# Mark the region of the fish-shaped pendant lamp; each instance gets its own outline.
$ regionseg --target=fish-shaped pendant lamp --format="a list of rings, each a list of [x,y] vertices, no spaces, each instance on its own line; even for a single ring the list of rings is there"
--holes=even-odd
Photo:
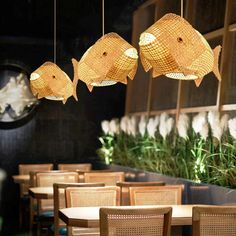
[[[73,83],[72,82],[66,73],[58,67],[55,63],[50,62],[46,62],[42,65],[31,74],[30,79],[30,85],[33,95],[37,97],[39,99],[44,97],[44,98],[52,100],[57,100],[61,101],[65,104],[69,97],[73,95],[76,100],[78,100],[76,93],[72,93],[75,91],[73,87]]]
[[[164,75],[170,78],[184,80],[194,80],[196,85],[199,86],[204,76],[212,71],[220,82],[221,76],[218,67],[219,54],[221,50],[221,46],[218,46],[212,50],[205,38],[196,30],[183,18],[170,12],[156,22],[141,34],[139,43],[140,49],[140,58],[145,71],[149,71],[152,67],[153,71],[151,76],[155,77]]]
[[[137,68],[138,64],[138,57],[137,50],[131,45],[121,37],[117,34],[112,32],[104,35],[93,45],[86,51],[79,62],[75,59],[72,59],[74,70],[74,81],[73,81],[75,90],[78,80],[83,81],[87,86],[91,92],[94,86],[106,86],[114,84],[118,82],[125,84],[127,84],[127,78],[133,79],[136,73]]]

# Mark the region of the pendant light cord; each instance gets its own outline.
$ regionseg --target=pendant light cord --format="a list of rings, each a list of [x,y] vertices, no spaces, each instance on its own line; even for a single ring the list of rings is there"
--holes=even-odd
[[[104,0],[102,0],[102,36],[104,36],[105,32],[104,19]]]
[[[181,16],[183,19],[184,15],[184,5],[183,1],[185,0],[181,0]]]
[[[57,24],[56,20],[57,16],[56,18],[56,9],[57,3],[56,5],[56,0],[54,0],[54,31],[53,29],[54,38],[53,42],[54,48],[54,62],[56,65],[56,45],[57,41],[56,36],[57,31],[56,28],[56,22]]]

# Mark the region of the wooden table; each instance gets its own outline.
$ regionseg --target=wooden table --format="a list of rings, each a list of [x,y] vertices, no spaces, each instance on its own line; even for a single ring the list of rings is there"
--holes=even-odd
[[[12,176],[15,183],[22,184],[29,184],[30,178],[30,176],[28,175],[14,175]]]
[[[31,187],[33,188],[29,188],[29,195],[34,198],[37,199],[52,199],[53,197],[53,187]]]
[[[76,207],[72,208],[66,208],[59,210],[59,218],[63,220],[68,226],[87,227],[99,227],[99,211],[100,207]],[[192,225],[192,207],[197,205],[168,205],[172,207],[172,226],[177,226]],[[157,205],[159,206],[119,206],[119,208],[132,208],[153,207],[166,207],[167,205],[161,205],[163,206]]]

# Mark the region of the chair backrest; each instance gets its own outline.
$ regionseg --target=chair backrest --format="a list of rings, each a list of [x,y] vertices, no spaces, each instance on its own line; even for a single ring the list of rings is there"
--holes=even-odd
[[[91,163],[77,163],[79,164],[75,163],[77,164],[58,164],[58,169],[60,170],[75,171],[89,171],[93,168],[92,167]]]
[[[169,236],[170,234],[171,221],[172,209],[171,207],[164,207],[162,208],[135,208],[137,209],[131,208],[126,209],[116,208],[100,208],[100,235],[105,236],[119,235],[136,236],[148,236],[152,235],[159,236]]]
[[[53,184],[57,182],[68,183],[78,183],[78,173],[76,172],[69,172],[57,171],[53,171],[51,172],[38,172],[34,175],[36,175],[36,186],[41,187],[53,187]],[[51,199],[45,199],[47,200],[42,199],[44,200],[39,200],[38,205],[39,203],[39,210],[42,211],[53,210],[53,200]]]
[[[65,208],[66,204],[65,203],[65,189],[69,187],[103,187],[105,186],[104,183],[54,183],[53,186],[53,191],[54,209],[54,236],[58,236],[59,226],[60,225],[66,225],[60,221],[59,223],[59,217],[58,212],[59,214],[59,209],[64,208]]]
[[[105,187],[92,187],[76,188],[70,187],[72,188],[66,188],[66,207],[71,207],[102,206],[115,206],[120,205],[120,188],[116,186],[107,186]]]
[[[122,181],[124,181],[125,176],[124,172],[87,172],[89,173],[84,173],[84,182],[88,183],[89,182],[101,182],[105,183],[106,186],[116,186],[116,183]]]
[[[153,186],[164,186],[165,184],[164,182],[160,181],[156,182],[117,182],[117,184],[115,184],[121,188],[121,205],[130,205],[130,200],[129,195],[130,187],[136,187]]]
[[[182,193],[183,185],[166,185],[164,186],[157,186],[137,187],[130,187],[130,204],[133,205],[174,205],[181,204],[182,202]]]
[[[29,175],[31,171],[49,171],[53,169],[53,164],[51,163],[47,164],[20,164],[18,165],[18,169],[19,175]],[[24,184],[20,184],[20,193],[21,197],[25,195],[28,195],[28,191],[30,184],[22,183]]]
[[[236,234],[236,206],[197,206],[193,208],[192,226],[193,236],[227,236],[235,236]]]

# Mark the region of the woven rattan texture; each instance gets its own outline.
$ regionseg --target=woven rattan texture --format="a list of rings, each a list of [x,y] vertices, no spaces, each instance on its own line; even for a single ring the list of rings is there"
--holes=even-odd
[[[216,214],[202,213],[200,216],[200,235],[203,236],[235,236],[236,234],[236,214]]]
[[[36,176],[36,183],[38,187],[52,187],[54,182],[55,183],[61,182],[68,183],[74,183],[78,182],[78,174],[75,172],[63,172],[53,173],[47,172],[49,173],[44,172],[46,173],[37,173]],[[44,200],[39,200],[39,207],[40,211],[45,211],[54,209],[53,208],[53,200],[51,199],[42,199]],[[63,205],[64,203],[63,195],[62,195],[60,200],[60,204]]]
[[[72,82],[64,71],[63,71],[55,64],[51,62],[45,62],[45,63],[32,73],[39,75],[39,78],[30,81],[31,91],[32,89],[33,94],[39,98],[47,97],[48,96],[52,96],[66,99],[72,95],[73,93],[73,89]]]
[[[110,235],[123,236],[146,236],[144,235],[153,236],[158,236],[168,235],[164,227],[164,215],[168,213],[161,210],[163,209],[130,209],[132,210],[124,209],[106,209],[102,208],[100,211],[100,225],[101,235],[106,236]],[[166,221],[166,225],[169,229],[170,227]],[[170,220],[167,217],[166,220]]]
[[[183,73],[183,76],[177,79],[197,79],[193,76],[185,77],[184,75],[195,75],[200,78],[212,71],[214,64],[214,55],[212,50],[204,38],[185,20],[179,16],[171,13],[172,14],[167,14],[155,23],[144,32],[154,35],[157,38],[149,44],[140,45],[140,57],[145,70],[148,71],[153,67],[153,78],[163,74],[174,73]]]
[[[181,186],[156,186],[152,187],[131,187],[130,190],[130,201],[131,205],[167,205],[169,204],[174,205],[181,204],[182,200],[182,196],[181,192],[182,192]]]
[[[103,81],[110,80],[123,83],[127,83],[127,76],[129,76],[132,80],[137,70],[137,58],[132,58],[126,55],[125,52],[128,48],[129,49],[134,47],[127,42],[116,33],[110,33],[105,35],[101,38],[91,47],[87,51],[81,59],[78,65],[78,75],[79,79],[89,85],[92,83],[100,83]]]
[[[66,191],[66,197],[67,207],[78,207],[85,206],[83,207],[90,206],[116,206],[118,201],[119,204],[119,197],[120,197],[119,193],[119,188],[114,186],[115,187],[94,187],[86,188],[88,187],[80,188],[67,188]]]
[[[107,173],[103,172],[105,173],[84,173],[84,180],[86,183],[93,182],[102,182],[106,184],[104,185],[111,186],[115,186],[117,182],[124,181],[124,172],[115,172]]]
[[[97,206],[115,206],[120,204],[120,193],[119,188],[114,186],[115,187],[95,187],[85,188],[87,187],[81,188],[67,188],[66,191],[66,201],[67,207],[76,207]],[[68,235],[83,235],[83,233],[87,232],[86,229],[75,227],[69,227]],[[90,228],[88,233],[91,233],[99,235],[99,229],[97,228]]]
[[[48,171],[53,169],[53,164],[19,164],[18,168],[20,176],[21,175],[30,175],[28,174],[32,171]],[[21,196],[26,195],[28,195],[29,184],[23,183],[20,186],[20,192]]]

